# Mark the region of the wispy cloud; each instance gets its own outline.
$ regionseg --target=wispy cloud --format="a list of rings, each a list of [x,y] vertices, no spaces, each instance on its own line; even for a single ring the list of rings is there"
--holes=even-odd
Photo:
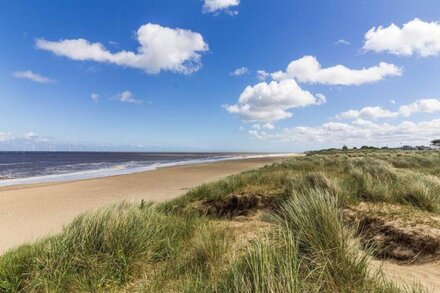
[[[95,93],[93,93],[91,94],[91,98],[96,104],[99,100],[99,95]]]
[[[239,12],[230,8],[236,7],[240,4],[240,0],[204,0],[203,11],[205,13],[215,13],[221,11],[223,11],[231,15],[237,15],[238,13]]]
[[[133,96],[132,92],[128,91],[123,91],[125,92],[120,93],[115,96],[115,99],[123,103],[136,104],[142,104],[143,102],[142,100],[136,99]]]
[[[71,142],[59,140],[51,137],[41,136],[33,132],[28,132],[24,134],[14,134],[7,132],[0,132],[0,151],[17,150],[50,151],[106,151],[122,151],[157,150],[160,148],[153,146],[144,146],[140,144],[107,143],[103,143],[83,141]]]
[[[350,45],[351,43],[349,41],[342,39],[340,39],[333,44],[338,45]]]
[[[39,74],[33,72],[29,70],[25,71],[16,71],[12,74],[15,78],[31,80],[31,81],[44,84],[57,82],[54,80]]]
[[[263,129],[271,130],[275,129],[275,126],[273,124],[269,123],[264,123],[266,124],[253,124],[251,127],[254,129],[260,130]]]
[[[14,138],[14,136],[10,133],[0,132],[0,142],[8,141]]]
[[[236,77],[241,76],[245,74],[249,73],[249,71],[247,67],[240,67],[242,68],[238,68],[228,74],[232,75],[230,76],[234,76]]]
[[[27,142],[36,142],[34,143],[41,142],[47,142],[52,141],[52,138],[40,136],[33,132],[28,132],[22,135],[13,135],[12,133],[8,133],[0,132],[0,142],[23,141],[22,142],[26,141]]]
[[[269,73],[264,70],[258,70],[257,73],[257,79],[261,81],[265,81],[266,79],[270,77],[270,73]]]

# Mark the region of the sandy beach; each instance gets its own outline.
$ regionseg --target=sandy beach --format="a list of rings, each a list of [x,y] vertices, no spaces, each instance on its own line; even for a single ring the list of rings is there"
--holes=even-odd
[[[58,232],[78,215],[86,211],[124,200],[164,201],[179,196],[189,189],[206,182],[211,182],[242,171],[260,167],[286,158],[279,157],[245,159],[162,168],[157,170],[132,174],[77,181],[49,183],[4,187],[0,187],[0,253],[21,244],[39,239],[48,235]]]

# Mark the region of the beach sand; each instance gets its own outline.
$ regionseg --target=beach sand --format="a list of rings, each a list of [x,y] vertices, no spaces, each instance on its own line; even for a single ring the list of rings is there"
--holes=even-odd
[[[373,268],[377,268],[381,267],[386,276],[397,285],[404,289],[409,286],[417,286],[421,285],[425,291],[422,292],[440,292],[440,262],[436,261],[423,264],[413,264],[411,265],[394,263],[390,261],[382,261],[374,260],[371,264]]]
[[[113,203],[128,200],[164,201],[182,195],[187,190],[203,183],[215,181],[230,175],[286,159],[279,157],[258,158],[234,160],[163,168],[152,171],[94,179],[76,181],[0,187],[0,253],[21,244],[39,239],[54,233],[61,231],[62,227],[70,222],[81,213]]]

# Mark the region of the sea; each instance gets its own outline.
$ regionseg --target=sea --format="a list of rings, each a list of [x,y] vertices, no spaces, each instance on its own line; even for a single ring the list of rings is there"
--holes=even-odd
[[[0,186],[8,186],[12,185],[77,180],[111,176],[152,170],[163,167],[189,164],[213,162],[217,161],[268,156],[277,156],[281,154],[232,153],[172,153],[158,152],[154,153],[144,152],[0,152]]]

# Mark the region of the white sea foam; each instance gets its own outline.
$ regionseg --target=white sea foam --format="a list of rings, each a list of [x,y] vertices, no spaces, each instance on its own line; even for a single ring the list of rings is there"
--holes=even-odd
[[[0,181],[0,186],[8,186],[29,184],[54,182],[71,181],[89,179],[105,177],[135,173],[155,170],[159,168],[184,165],[210,163],[212,162],[245,159],[271,157],[276,157],[287,156],[290,154],[261,154],[257,155],[241,155],[228,157],[201,159],[187,160],[174,162],[160,163],[155,163],[143,166],[133,166],[130,162],[125,164],[115,165],[109,168],[104,168],[67,173],[38,176],[23,178],[5,179]]]

